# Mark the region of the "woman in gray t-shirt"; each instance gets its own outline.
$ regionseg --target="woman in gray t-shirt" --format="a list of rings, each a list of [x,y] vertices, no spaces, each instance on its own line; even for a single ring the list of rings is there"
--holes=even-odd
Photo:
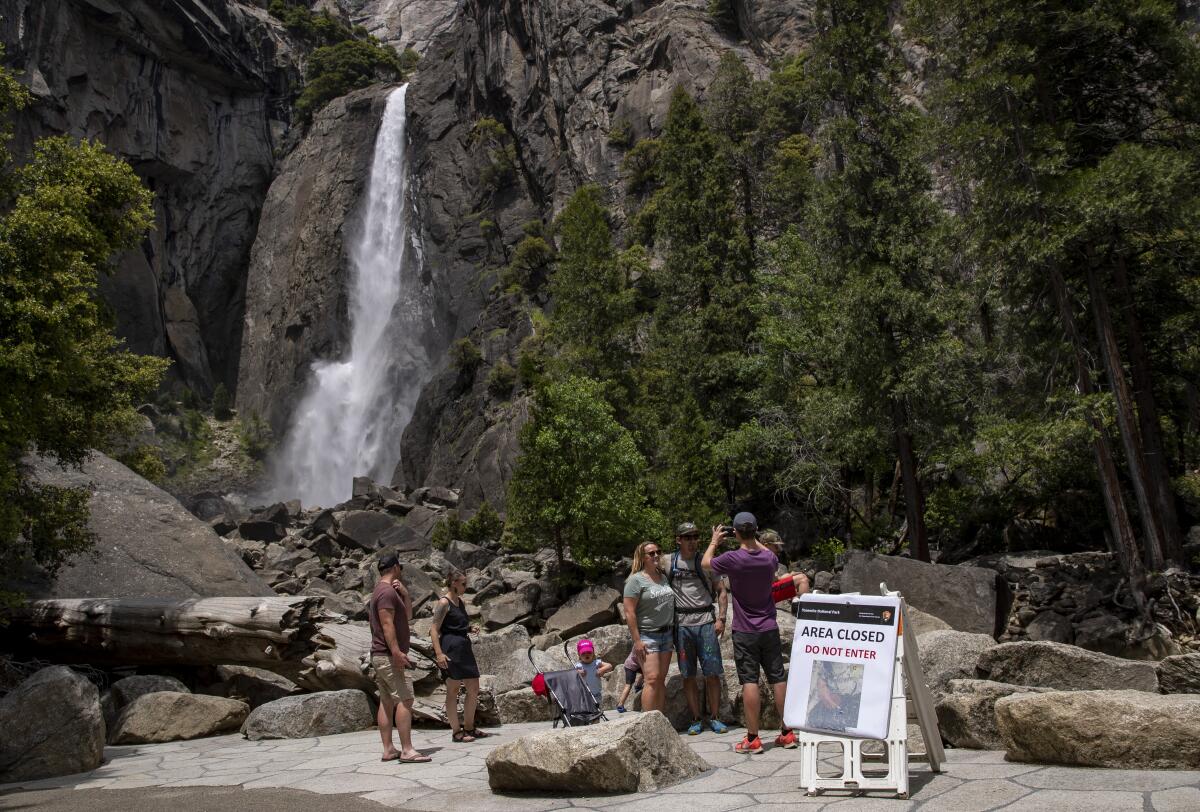
[[[674,620],[675,594],[659,565],[662,552],[657,542],[648,541],[640,544],[634,552],[631,574],[626,580],[623,594],[626,619],[633,639],[633,653],[643,667],[644,685],[641,701],[643,711],[657,710],[664,711],[665,705],[664,683],[674,646],[673,624]]]

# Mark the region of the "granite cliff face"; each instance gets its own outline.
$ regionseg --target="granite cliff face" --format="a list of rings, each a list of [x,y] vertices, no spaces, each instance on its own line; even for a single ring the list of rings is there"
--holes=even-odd
[[[36,137],[60,133],[99,140],[131,164],[155,194],[156,227],[141,249],[121,257],[115,272],[103,282],[102,293],[115,312],[118,332],[134,350],[174,358],[172,375],[204,396],[221,380],[232,386],[238,363],[246,266],[263,199],[274,170],[276,144],[290,117],[286,99],[299,78],[298,56],[282,28],[258,3],[218,0],[4,0],[0,27],[5,63],[19,70],[36,103],[16,123],[15,153],[25,154]]]
[[[265,10],[266,0],[7,0],[0,28],[8,63],[22,71],[38,102],[18,124],[18,152],[43,133],[62,132],[99,139],[130,162],[156,193],[158,227],[140,250],[124,257],[102,291],[115,310],[119,331],[135,350],[171,356],[178,379],[205,395],[220,380],[237,387],[238,408],[267,417],[278,435],[284,430],[314,360],[340,356],[346,340],[347,236],[354,226],[388,87],[367,88],[329,104],[303,136],[292,128],[288,103],[300,81],[305,52]],[[398,479],[410,486],[441,485],[463,488],[467,510],[486,498],[498,505],[516,453],[516,434],[528,408],[490,393],[485,381],[495,363],[513,361],[520,341],[532,328],[527,314],[493,286],[531,220],[548,224],[576,188],[592,181],[609,190],[613,211],[622,209],[619,167],[627,146],[609,137],[614,130],[627,130],[629,142],[658,133],[675,86],[703,96],[722,54],[731,49],[760,77],[771,60],[801,48],[810,35],[811,0],[733,0],[736,24],[730,31],[715,24],[702,0],[316,0],[309,4],[365,28],[397,49],[412,47],[424,57],[409,89],[411,194],[418,213],[426,283],[433,295],[433,321],[421,341],[439,358],[454,339],[468,334],[483,349],[484,361],[472,375],[449,369],[429,382],[399,449]],[[496,189],[483,182],[487,160],[471,131],[483,116],[499,121],[516,158],[512,181]]]

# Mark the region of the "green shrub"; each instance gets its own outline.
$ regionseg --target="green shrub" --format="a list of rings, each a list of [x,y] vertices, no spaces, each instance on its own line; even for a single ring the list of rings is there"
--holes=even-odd
[[[223,383],[218,383],[215,388],[212,399],[212,409],[214,417],[221,421],[226,421],[232,417],[230,393]]]
[[[129,452],[118,457],[118,461],[125,465],[139,475],[154,483],[160,483],[166,478],[166,467],[159,450],[156,446],[149,444],[143,444]]]
[[[504,522],[486,499],[472,518],[462,524],[462,540],[475,544],[479,544],[486,541],[499,541],[504,533]]]
[[[625,179],[626,190],[631,194],[643,194],[659,184],[661,180],[658,164],[662,144],[658,139],[649,138],[640,140],[622,159],[621,169]]]
[[[459,339],[450,346],[449,355],[451,365],[461,373],[473,372],[478,367],[482,360],[481,352],[470,339],[464,337]]]
[[[526,236],[516,247],[511,261],[501,274],[501,283],[507,288],[519,287],[530,294],[538,290],[548,281],[549,271],[555,257],[555,251],[542,236]]]
[[[608,144],[621,149],[628,149],[632,144],[632,130],[631,126],[627,120],[621,119],[614,123],[610,129],[608,135]]]
[[[282,0],[272,0],[269,9],[270,14],[281,21],[289,32],[311,44],[330,44],[353,38],[356,34],[369,36],[365,30],[351,29],[335,18],[326,10],[316,13],[307,7]]]
[[[487,387],[490,394],[494,397],[500,399],[507,398],[511,393],[516,383],[517,377],[517,371],[506,361],[502,360],[494,366],[488,376]]]
[[[476,121],[471,133],[471,143],[475,145],[484,159],[484,165],[480,172],[480,181],[482,186],[494,192],[500,191],[516,180],[516,150],[510,139],[507,131],[501,123],[492,117],[482,117]]]
[[[457,511],[453,510],[447,512],[446,517],[438,521],[431,534],[431,544],[436,549],[444,551],[452,540],[464,540],[464,525],[458,518]]]
[[[393,50],[374,40],[348,40],[317,48],[310,56],[306,73],[306,84],[296,104],[296,110],[306,121],[330,101],[353,90],[365,87],[382,80],[402,78],[404,73],[400,59]]]
[[[257,414],[252,414],[247,418],[241,421],[238,430],[238,437],[242,452],[252,459],[261,461],[268,455],[273,443],[273,438],[270,425]]]
[[[825,541],[815,543],[811,550],[812,556],[819,566],[826,570],[832,570],[836,562],[837,556],[845,552],[845,544],[837,538],[830,538]]]

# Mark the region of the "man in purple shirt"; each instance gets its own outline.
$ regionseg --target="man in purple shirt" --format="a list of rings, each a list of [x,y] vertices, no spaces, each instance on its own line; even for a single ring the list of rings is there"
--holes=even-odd
[[[779,561],[775,553],[757,541],[757,520],[751,513],[741,512],[734,517],[733,527],[739,548],[716,556],[716,551],[724,536],[721,526],[714,527],[711,541],[702,560],[703,567],[727,578],[733,601],[732,633],[736,666],[742,689],[747,731],[745,738],[734,747],[739,753],[762,753],[763,749],[759,735],[761,700],[758,683],[761,668],[772,687],[776,708],[782,720],[786,688],[786,675],[771,589]],[[797,746],[795,735],[784,726],[774,745],[791,749]]]

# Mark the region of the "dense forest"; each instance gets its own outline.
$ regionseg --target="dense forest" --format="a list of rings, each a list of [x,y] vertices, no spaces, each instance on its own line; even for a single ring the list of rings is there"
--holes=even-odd
[[[867,546],[949,561],[1007,549],[1112,549],[1137,584],[1146,572],[1184,561],[1181,526],[1200,515],[1200,450],[1197,124],[1200,120],[1200,52],[1172,2],[962,1],[827,0],[817,6],[817,37],[807,50],[756,81],[736,55],[727,53],[702,103],[677,90],[661,135],[633,143],[619,126],[608,137],[626,148],[621,206],[596,187],[580,188],[545,235],[534,223],[510,260],[495,295],[521,297],[536,328],[521,350],[515,378],[534,397],[535,418],[522,435],[523,457],[509,493],[509,530],[514,543],[558,543],[584,558],[611,552],[682,519],[716,523],[736,507],[752,509],[829,550]],[[480,144],[492,166],[505,163],[502,140]]]

